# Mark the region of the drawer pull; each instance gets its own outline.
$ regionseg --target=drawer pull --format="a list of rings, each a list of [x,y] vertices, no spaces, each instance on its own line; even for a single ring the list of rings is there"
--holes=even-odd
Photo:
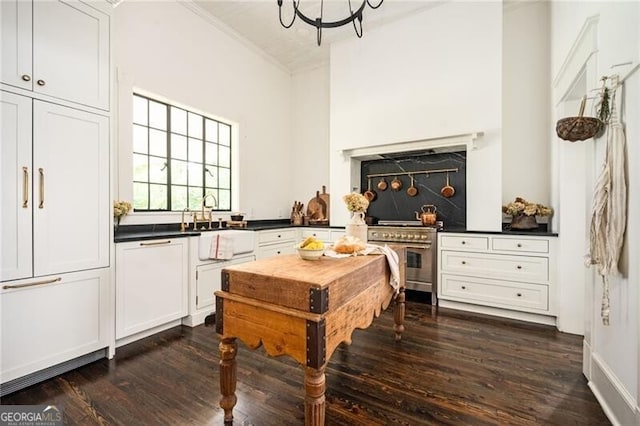
[[[277,235],[277,238],[281,238],[281,235]]]
[[[518,270],[522,269],[522,266],[521,265],[517,265],[517,269],[520,269]]]
[[[26,82],[32,81],[31,80],[31,76],[27,74],[25,74],[21,76],[22,80]]]
[[[517,293],[517,297],[522,297],[522,293]]]
[[[466,241],[462,240],[464,241],[461,241],[461,244],[464,245],[466,244]]]
[[[466,263],[467,262],[463,260],[462,262],[461,260],[461,264],[465,265]]]
[[[61,281],[62,277],[57,277],[57,278],[40,281],[36,282],[23,284],[13,285],[5,285],[4,284],[3,289],[15,289],[28,287],[41,285],[48,284]]]
[[[46,84],[44,80],[39,79],[38,81],[37,79],[37,85],[41,86],[45,86],[45,84]]]
[[[461,286],[462,291],[463,290],[466,290],[466,286]]]
[[[522,244],[521,243],[517,243],[517,247],[520,248],[522,247]]]
[[[159,245],[170,244],[171,242],[171,240],[168,240],[164,241],[155,242],[147,243],[140,243],[140,246],[152,246]]]

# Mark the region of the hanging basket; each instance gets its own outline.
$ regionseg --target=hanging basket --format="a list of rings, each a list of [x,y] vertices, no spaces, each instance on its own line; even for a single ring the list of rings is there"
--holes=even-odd
[[[593,137],[599,133],[604,123],[596,117],[583,117],[586,101],[586,95],[582,99],[578,117],[569,117],[558,120],[556,127],[556,133],[561,139],[573,142],[580,140],[585,140]]]

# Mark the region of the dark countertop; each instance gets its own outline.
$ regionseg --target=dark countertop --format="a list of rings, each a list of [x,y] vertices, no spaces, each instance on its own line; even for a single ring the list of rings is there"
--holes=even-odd
[[[120,225],[114,236],[114,243],[149,240],[163,238],[181,238],[193,236],[197,236],[206,231],[195,231],[191,228],[183,232],[180,229],[180,224],[176,223],[172,224],[125,225]],[[214,224],[213,231],[234,229],[237,230],[256,231],[286,228],[315,228],[338,229],[344,229],[344,227],[340,227],[324,225],[296,226],[292,225],[288,219],[267,220],[247,221],[247,227],[243,228],[237,227],[229,228],[225,228],[226,222],[223,222],[223,229],[217,229],[217,223]]]

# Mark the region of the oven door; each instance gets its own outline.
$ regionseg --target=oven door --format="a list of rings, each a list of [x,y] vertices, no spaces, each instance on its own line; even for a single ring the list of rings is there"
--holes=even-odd
[[[408,289],[432,293],[432,304],[435,304],[436,298],[435,261],[435,246],[430,242],[423,244],[405,244],[407,261],[406,270],[406,288]]]

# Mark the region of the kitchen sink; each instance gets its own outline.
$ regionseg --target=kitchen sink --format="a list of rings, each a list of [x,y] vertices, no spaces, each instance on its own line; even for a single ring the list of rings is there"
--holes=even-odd
[[[253,252],[255,247],[255,232],[244,230],[231,230],[207,231],[201,231],[198,247],[198,255],[200,260],[206,260],[210,259],[210,251],[213,239],[222,236],[233,239],[233,251],[234,257],[239,255],[246,254]]]

